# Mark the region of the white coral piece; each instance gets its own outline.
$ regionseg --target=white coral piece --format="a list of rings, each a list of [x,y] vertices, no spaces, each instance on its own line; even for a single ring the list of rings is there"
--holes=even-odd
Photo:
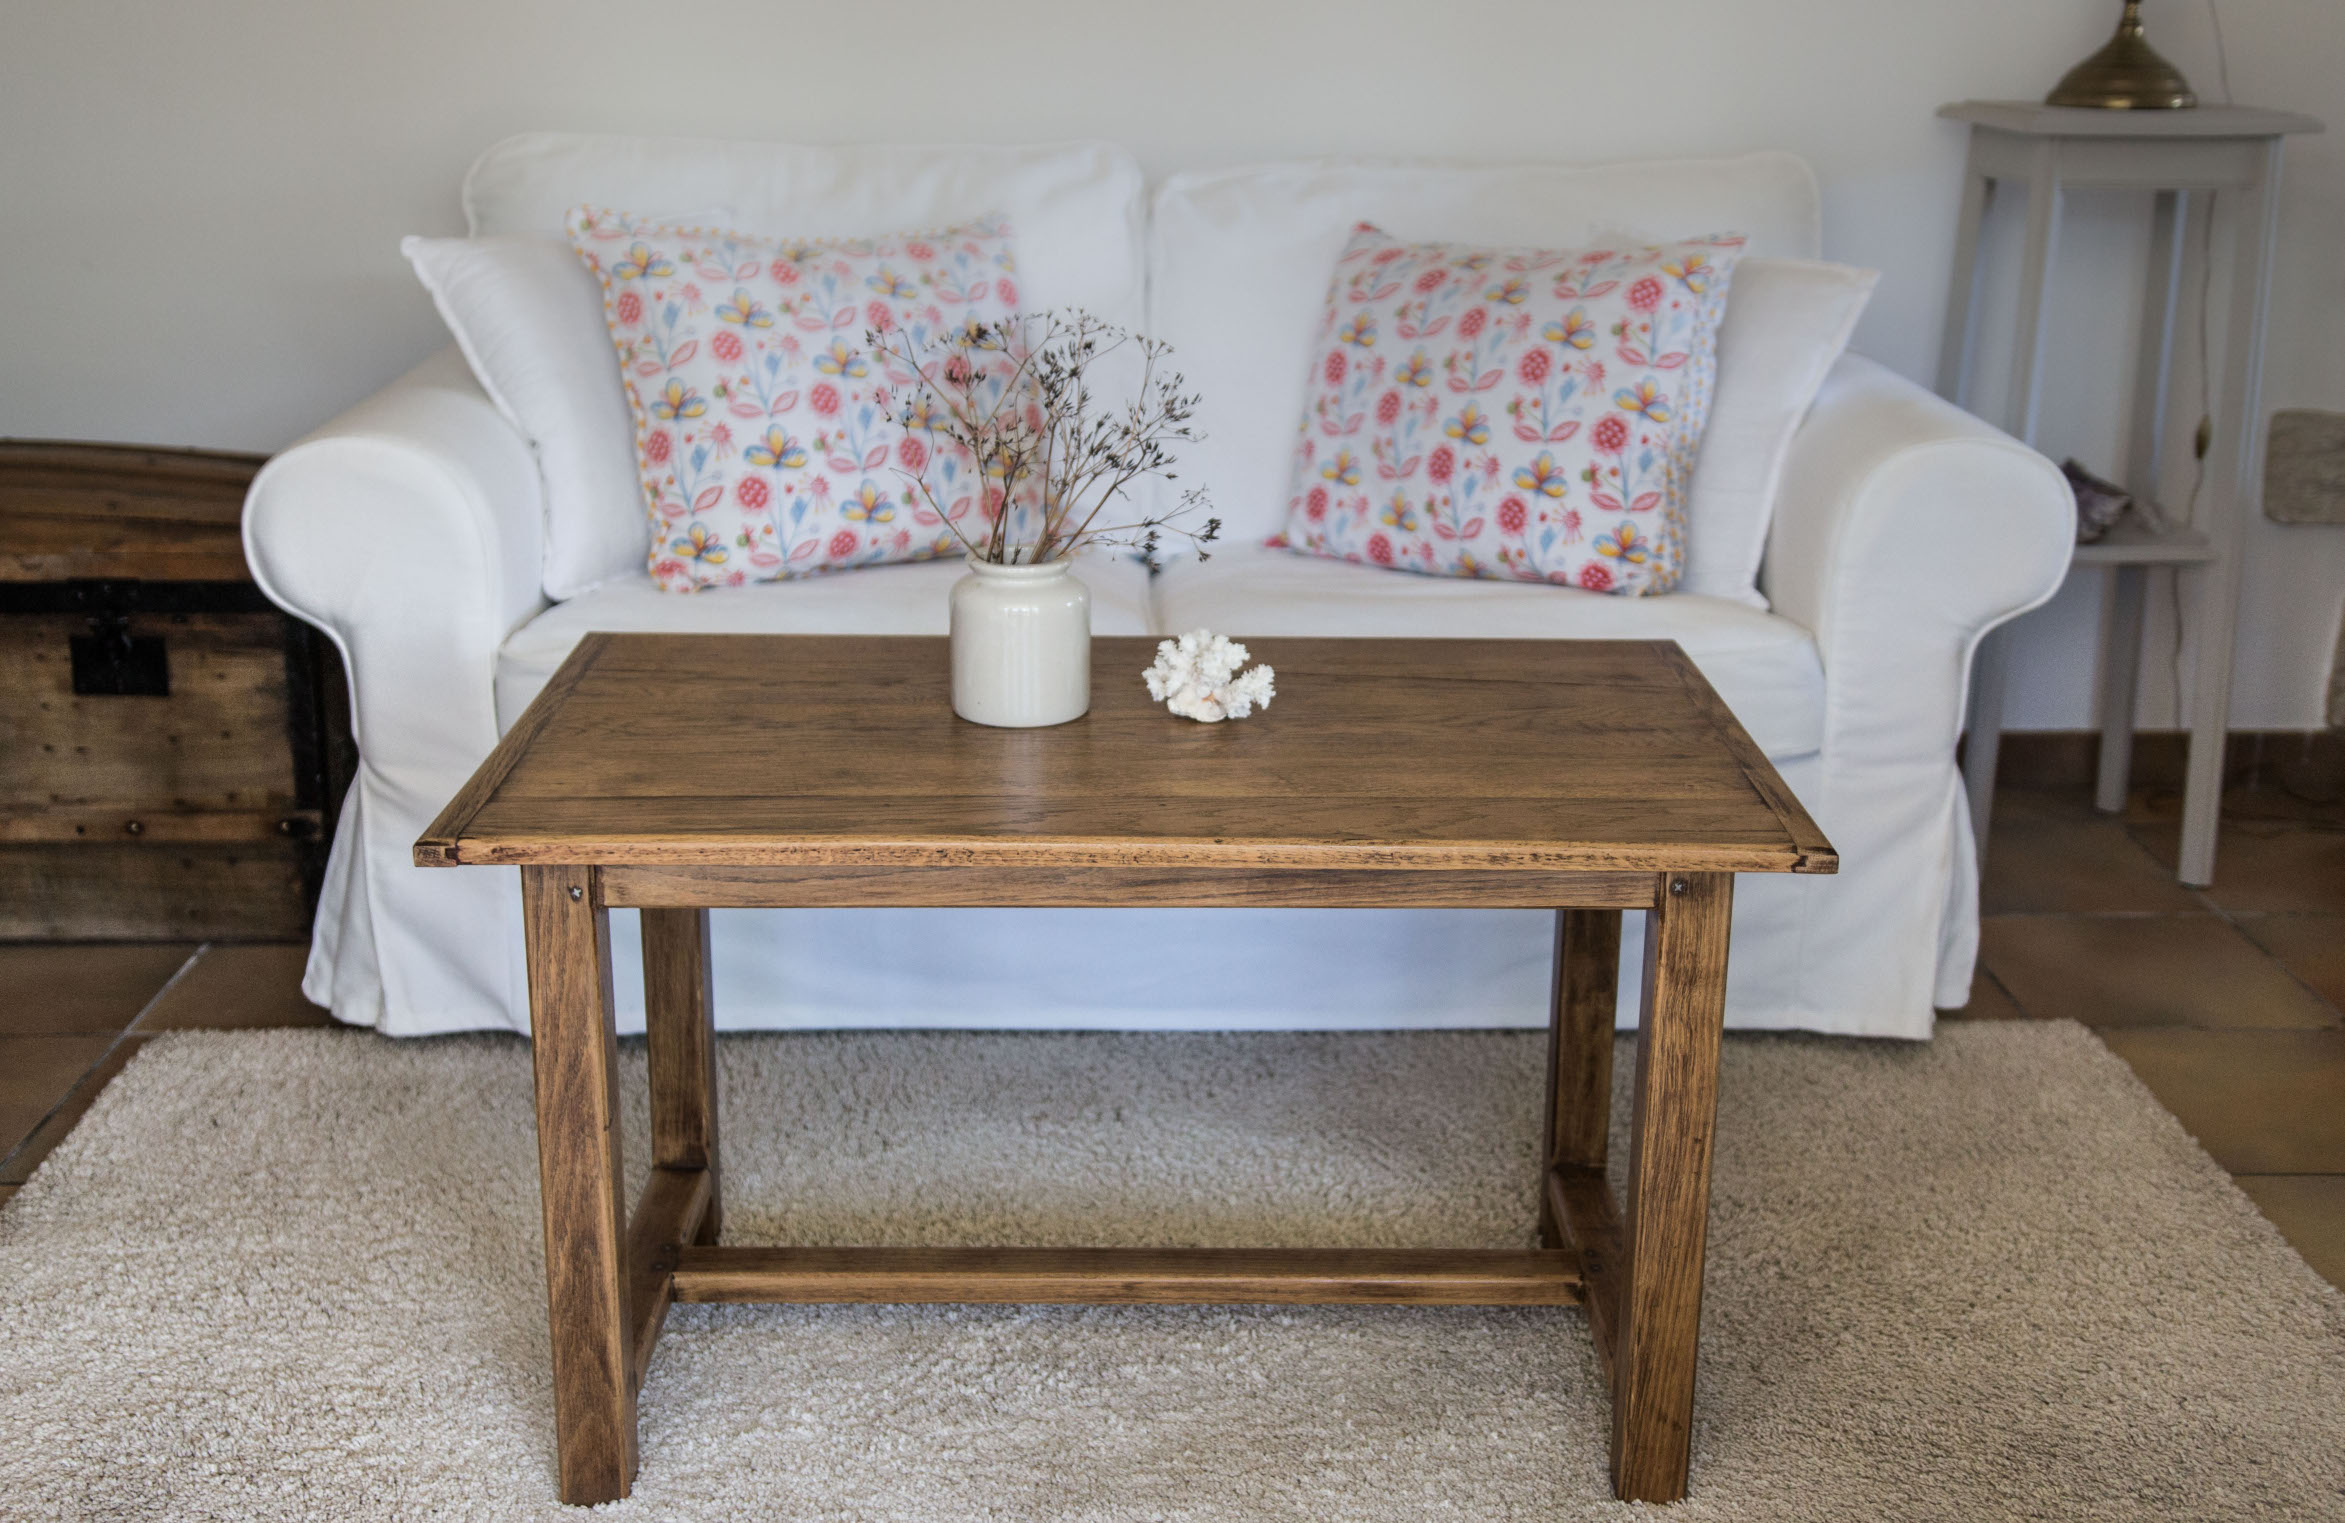
[[[1208,723],[1248,717],[1256,707],[1267,707],[1274,695],[1274,668],[1264,664],[1239,673],[1249,654],[1245,646],[1202,629],[1160,642],[1155,662],[1142,674],[1151,697],[1166,703],[1171,713]]]

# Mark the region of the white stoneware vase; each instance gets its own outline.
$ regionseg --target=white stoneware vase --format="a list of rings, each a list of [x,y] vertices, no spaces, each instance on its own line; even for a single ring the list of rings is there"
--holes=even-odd
[[[1001,565],[969,558],[969,573],[955,584],[949,597],[953,709],[963,719],[995,727],[1035,727],[1062,724],[1086,713],[1090,700],[1090,595],[1087,586],[1072,574],[1071,562],[1063,558],[1037,565]]]

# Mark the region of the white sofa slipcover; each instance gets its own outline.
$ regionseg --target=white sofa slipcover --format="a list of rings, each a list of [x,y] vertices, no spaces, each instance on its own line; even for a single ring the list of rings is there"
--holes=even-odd
[[[1976,883],[1952,760],[1970,652],[1981,633],[2052,594],[2069,556],[2069,499],[2050,463],[1879,366],[1843,359],[1795,441],[1769,543],[1768,612],[1686,595],[1632,601],[1536,587],[1449,582],[1306,560],[1238,539],[1207,564],[1177,563],[1150,585],[1127,563],[1087,563],[1100,633],[1174,632],[1203,622],[1273,644],[1278,634],[1501,634],[1678,639],[1720,689],[1842,851],[1839,878],[1746,880],[1737,904],[1730,1024],[1925,1037],[1933,1006],[1965,999],[1976,942]],[[515,872],[416,868],[408,848],[578,637],[591,628],[716,628],[938,633],[952,567],[917,566],[680,599],[625,578],[550,609],[540,593],[541,511],[531,452],[449,350],[270,462],[247,502],[247,549],[269,595],[332,634],[349,665],[361,766],[334,845],[304,989],[343,1018],[398,1034],[528,1025]],[[725,1026],[942,1024],[1143,1027],[1506,1025],[1544,1020],[1546,917],[1519,912],[1138,911],[720,911],[714,918],[720,1020]],[[1591,225],[1636,227],[1660,205],[1708,225],[1774,228],[1773,252],[1813,252],[1813,181],[1771,154],[1740,180],[1727,160],[1579,176]],[[545,174],[498,190],[504,206],[561,209],[586,163],[603,184],[692,148],[536,137],[528,154],[483,160]],[[1266,519],[1260,457],[1196,471],[1252,540]],[[761,206],[755,154],[730,145],[679,195]],[[642,1020],[633,916],[613,916],[621,1021]]]
[[[1152,334],[1173,345],[1184,374],[1201,396],[1198,423],[1206,438],[1184,460],[1189,477],[1211,484],[1232,540],[1259,540],[1283,527],[1296,434],[1332,270],[1355,223],[1369,220],[1402,240],[1574,249],[1625,235],[1657,241],[1739,231],[1751,255],[1815,259],[1821,243],[1818,188],[1808,165],[1788,152],[1762,152],[1725,158],[1578,166],[1455,167],[1336,163],[1247,166],[1172,175],[1157,192],[1150,210],[1148,315]],[[1690,554],[1698,558],[1702,510],[1698,487],[1690,511]]]

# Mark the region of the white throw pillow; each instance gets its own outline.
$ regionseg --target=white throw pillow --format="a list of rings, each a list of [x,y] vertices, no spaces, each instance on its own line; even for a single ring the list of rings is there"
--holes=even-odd
[[[1004,213],[1016,229],[1023,288],[1033,310],[1080,305],[1121,326],[1141,325],[1143,180],[1128,152],[1108,144],[829,147],[531,132],[496,144],[471,167],[463,189],[471,240],[418,240],[410,254],[486,391],[537,451],[547,502],[543,587],[556,602],[642,568],[649,542],[645,503],[633,456],[633,429],[603,313],[602,293],[564,241],[564,212],[581,202],[620,206],[660,219],[719,222],[767,237],[859,237]]]
[[[1686,527],[1686,565],[1679,591],[1728,598],[1762,610],[1769,605],[1756,586],[1784,466],[1793,437],[1833,364],[1840,357],[1879,277],[1877,271],[1818,261],[1752,257],[1738,264],[1717,340],[1717,379],[1713,404],[1692,475]]]
[[[634,425],[603,316],[602,288],[558,232],[552,236],[505,235],[471,239],[407,237],[401,245],[489,398],[537,454],[544,499],[543,587],[555,602],[577,596],[609,577],[642,569],[649,545],[648,519],[634,457]]]
[[[1643,241],[1669,241],[1731,228],[1749,236],[1744,271],[1763,259],[1812,260],[1820,248],[1819,196],[1812,171],[1790,153],[1764,152],[1727,158],[1592,165],[1462,166],[1305,162],[1175,174],[1156,194],[1150,233],[1150,332],[1175,346],[1173,362],[1203,399],[1197,422],[1206,439],[1184,456],[1181,484],[1207,487],[1228,539],[1266,539],[1284,522],[1296,434],[1311,376],[1329,274],[1355,223],[1371,220],[1403,240],[1573,248],[1624,233]],[[1701,552],[1706,535],[1738,547],[1723,577],[1743,602],[1764,607],[1755,587],[1756,558],[1739,571],[1742,548],[1764,545],[1777,463],[1734,466],[1757,485],[1728,510],[1746,515],[1728,531],[1709,527],[1718,515],[1702,511],[1702,467],[1696,468],[1688,534],[1693,592],[1714,589]],[[1734,368],[1743,386],[1728,381],[1722,330],[1720,379],[1708,429],[1738,438],[1772,434],[1787,413],[1795,425],[1820,381],[1791,386],[1812,359],[1804,344],[1777,397],[1755,399],[1765,424],[1737,422],[1753,380],[1771,386],[1769,361]],[[1787,325],[1744,312],[1747,326],[1773,336]],[[1738,326],[1739,274],[1724,329]]]

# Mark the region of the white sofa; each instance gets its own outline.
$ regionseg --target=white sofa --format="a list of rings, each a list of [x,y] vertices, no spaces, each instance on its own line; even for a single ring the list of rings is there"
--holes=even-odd
[[[753,230],[792,233],[784,185],[817,163],[834,184],[873,187],[855,207],[873,232],[986,210],[987,175],[1010,155],[1082,154],[1096,170],[1098,274],[1130,286],[1110,312],[1175,343],[1215,437],[1190,463],[1230,527],[1220,553],[1150,575],[1130,561],[1087,561],[1097,634],[1162,634],[1202,626],[1250,638],[1274,662],[1278,636],[1370,634],[1678,639],[1837,844],[1837,878],[1747,878],[1739,888],[1727,1017],[1738,1026],[1924,1038],[1935,1006],[1966,1000],[1978,932],[1973,854],[1953,762],[1970,655],[1983,632],[2051,596],[2069,558],[2071,507],[2050,463],[1880,366],[1850,355],[1837,364],[1792,444],[1769,537],[1763,609],[1720,597],[1615,598],[1538,585],[1440,580],[1307,558],[1261,545],[1283,515],[1286,463],[1323,273],[1353,219],[1371,214],[1402,235],[1553,242],[1621,228],[1663,238],[1735,227],[1762,253],[1813,258],[1821,241],[1813,177],[1788,155],[1586,169],[1490,170],[1278,166],[1172,177],[1145,202],[1137,169],[1114,150],[815,150],[535,135],[491,149],[465,187],[473,232],[545,232],[577,200],[679,215],[722,204]],[[348,663],[361,764],[333,848],[304,989],[344,1020],[400,1034],[528,1026],[516,873],[414,868],[409,846],[584,632],[599,628],[941,634],[956,564],[928,563],[682,598],[625,573],[560,603],[543,594],[544,506],[538,460],[450,348],[278,456],[253,485],[245,522],[251,565],[273,599],[332,634]],[[1122,911],[718,911],[714,928],[719,1022],[728,1027],[879,1025],[1214,1027],[1494,1026],[1543,1023],[1550,926],[1535,912]],[[642,1020],[633,915],[613,916],[622,1026]],[[1638,937],[1630,927],[1622,1007],[1633,1019]]]

